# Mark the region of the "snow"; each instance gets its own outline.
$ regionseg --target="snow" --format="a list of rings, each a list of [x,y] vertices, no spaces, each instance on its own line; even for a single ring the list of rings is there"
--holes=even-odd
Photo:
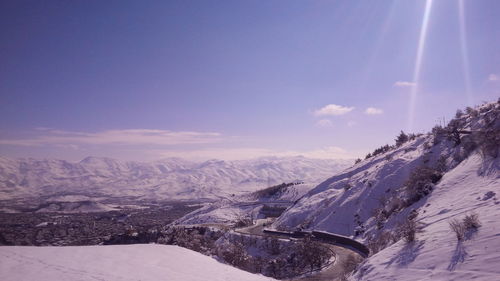
[[[276,205],[284,207],[288,207],[295,201],[301,197],[314,186],[310,184],[298,183],[287,187],[284,191],[270,197],[266,197],[256,198],[254,194],[245,194],[226,199],[219,200],[215,202],[206,205],[194,211],[175,221],[175,224],[184,225],[213,224],[232,224],[243,218],[251,217],[253,219],[261,217],[260,212],[261,208],[265,205]]]
[[[436,189],[429,197],[422,209],[419,221],[424,225],[423,232],[418,234],[416,243],[407,246],[402,240],[371,257],[361,271],[366,271],[361,280],[500,280],[500,246],[499,242],[500,234],[500,225],[497,220],[500,213],[500,203],[496,197],[484,196],[491,191],[498,195],[500,188],[500,175],[499,171],[500,159],[485,164],[477,154],[468,158],[453,170],[446,174]],[[449,221],[454,218],[461,219],[472,212],[478,213],[482,225],[477,232],[472,234],[471,238],[459,243],[449,227]]]
[[[219,281],[252,281],[275,280],[264,276],[252,274],[218,262],[210,257],[180,247],[151,244],[141,245],[99,246],[55,247],[0,247],[0,269],[1,279],[5,281],[29,281],[36,280],[41,281],[64,280],[69,281],[94,280],[119,281],[128,280],[155,281],[159,280],[178,281],[204,281],[208,280]]]
[[[431,141],[430,136],[424,136],[408,143],[394,150],[361,162],[337,175],[330,178],[317,186],[302,198],[299,202],[289,209],[275,222],[274,226],[292,229],[298,227],[327,231],[347,236],[351,236],[358,225],[354,219],[354,214],[359,214],[360,220],[369,224],[374,209],[380,205],[379,199],[388,195],[397,188],[403,186],[411,171],[424,163],[426,157],[429,164],[436,163],[439,152],[425,155],[424,150],[425,143]],[[347,186],[351,187],[345,191]]]

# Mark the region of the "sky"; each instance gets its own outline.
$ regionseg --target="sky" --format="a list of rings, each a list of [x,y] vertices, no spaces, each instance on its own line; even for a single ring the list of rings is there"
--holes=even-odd
[[[235,1],[93,1],[0,1],[0,156],[9,157],[57,158],[78,161],[89,155],[129,160],[149,161],[169,157],[182,157],[194,160],[217,158],[230,160],[270,156],[287,156],[302,155],[315,158],[360,158],[377,147],[393,143],[398,132],[427,132],[442,119],[449,120],[459,108],[497,100],[500,96],[500,0],[427,0]]]

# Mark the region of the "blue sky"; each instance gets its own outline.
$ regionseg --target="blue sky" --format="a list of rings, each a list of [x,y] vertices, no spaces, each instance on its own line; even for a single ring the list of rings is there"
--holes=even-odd
[[[1,1],[0,6],[0,143],[0,155],[12,157],[45,157],[77,160],[90,155],[136,160],[150,160],[173,156],[197,159],[220,158],[226,159],[247,158],[269,155],[303,155],[312,157],[345,158],[361,156],[379,146],[392,142],[399,130],[426,132],[443,117],[449,119],[459,107],[496,100],[500,95],[500,0],[379,0],[333,0],[329,1]],[[425,33],[423,22],[426,4],[429,9]]]

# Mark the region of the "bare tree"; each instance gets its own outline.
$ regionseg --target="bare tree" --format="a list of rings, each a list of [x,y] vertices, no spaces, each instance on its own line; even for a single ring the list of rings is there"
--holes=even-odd
[[[310,236],[306,236],[305,238],[298,242],[295,246],[295,250],[297,257],[302,263],[302,267],[307,268],[311,271],[315,269],[320,268],[324,263],[328,261],[331,256],[329,249],[324,246],[320,243],[312,240]]]

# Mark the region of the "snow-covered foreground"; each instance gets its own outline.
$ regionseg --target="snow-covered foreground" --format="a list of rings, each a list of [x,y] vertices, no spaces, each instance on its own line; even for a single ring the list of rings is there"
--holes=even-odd
[[[126,280],[157,281],[161,280],[176,281],[204,281],[208,280],[221,281],[246,281],[275,280],[270,278],[249,273],[218,262],[210,257],[180,247],[151,244],[144,244],[140,245],[98,246],[56,247],[0,247],[0,279],[4,281],[14,281],[91,280],[119,281]]]

